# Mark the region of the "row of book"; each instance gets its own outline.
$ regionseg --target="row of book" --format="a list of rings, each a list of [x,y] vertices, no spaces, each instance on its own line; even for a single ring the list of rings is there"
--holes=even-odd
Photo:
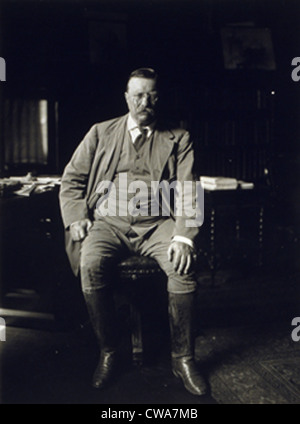
[[[270,111],[273,109],[276,92],[272,89],[244,88],[246,89],[226,87],[197,87],[193,86],[190,90],[184,89],[181,87],[174,87],[169,93],[169,97],[174,107],[181,108],[188,99],[198,105],[199,112],[210,110],[213,111],[224,111],[229,110],[234,111],[238,110],[243,111],[259,111],[266,110]]]
[[[270,166],[270,154],[267,149],[258,148],[260,149],[224,149],[220,150],[208,148],[207,150],[201,150],[198,156],[199,168],[201,175],[220,175],[228,177],[233,176],[239,180],[252,181],[256,182],[256,181],[264,179],[266,171]]]
[[[207,88],[198,90],[193,94],[202,100],[203,109],[220,110],[225,110],[229,109],[236,110],[236,109],[243,110],[258,110],[271,109],[273,105],[275,92],[271,90],[249,89],[242,89],[236,90],[229,88],[218,89],[214,88]]]
[[[194,120],[191,127],[192,132],[196,142],[200,145],[213,146],[225,146],[229,145],[234,146],[239,145],[237,146],[265,145],[270,143],[273,137],[271,120],[266,118],[260,119],[251,119],[235,120],[231,119],[221,120],[216,114],[216,118]]]

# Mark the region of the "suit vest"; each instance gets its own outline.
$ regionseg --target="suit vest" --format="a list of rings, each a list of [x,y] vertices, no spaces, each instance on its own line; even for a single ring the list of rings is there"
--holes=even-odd
[[[143,235],[154,228],[167,217],[162,218],[158,199],[152,196],[151,181],[150,158],[153,142],[153,133],[137,152],[132,142],[129,131],[126,131],[118,165],[116,171],[111,187],[108,193],[101,197],[101,201],[97,203],[94,215],[95,219],[103,219],[111,225],[116,227],[126,235],[132,229],[139,235]],[[155,217],[150,213],[155,211]]]

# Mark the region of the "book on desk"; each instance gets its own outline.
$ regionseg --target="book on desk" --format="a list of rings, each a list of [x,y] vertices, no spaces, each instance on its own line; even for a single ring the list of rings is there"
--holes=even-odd
[[[200,176],[200,181],[204,189],[209,190],[235,190],[240,188],[241,189],[253,189],[254,187],[254,183],[240,180],[238,180],[235,178],[219,176]]]

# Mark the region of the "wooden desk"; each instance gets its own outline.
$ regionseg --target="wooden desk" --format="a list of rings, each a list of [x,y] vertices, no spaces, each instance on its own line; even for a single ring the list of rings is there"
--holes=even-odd
[[[268,197],[268,192],[266,189],[260,190],[237,190],[217,190],[213,191],[205,190],[204,205],[204,223],[200,232],[200,254],[205,257],[211,272],[212,284],[214,284],[215,274],[218,268],[224,267],[226,263],[233,264],[246,259],[252,255],[251,262],[253,266],[262,266],[263,262],[264,226],[264,221],[265,207]]]
[[[54,188],[53,190],[27,197],[13,195],[6,198],[0,198],[0,229],[1,251],[0,259],[1,263],[0,306],[6,307],[4,300],[5,295],[9,292],[15,289],[23,289],[29,291],[51,290],[48,285],[54,261],[53,252],[57,250],[56,238],[60,236],[60,221],[58,205],[58,188]]]

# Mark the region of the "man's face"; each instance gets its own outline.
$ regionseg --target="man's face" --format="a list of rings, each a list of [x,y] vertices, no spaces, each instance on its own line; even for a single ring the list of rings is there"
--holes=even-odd
[[[156,116],[155,112],[155,108],[157,103],[158,97],[158,93],[156,88],[156,84],[155,80],[136,77],[134,77],[129,80],[127,91],[125,94],[126,101],[131,115],[138,125],[144,126],[148,125],[154,121]]]

